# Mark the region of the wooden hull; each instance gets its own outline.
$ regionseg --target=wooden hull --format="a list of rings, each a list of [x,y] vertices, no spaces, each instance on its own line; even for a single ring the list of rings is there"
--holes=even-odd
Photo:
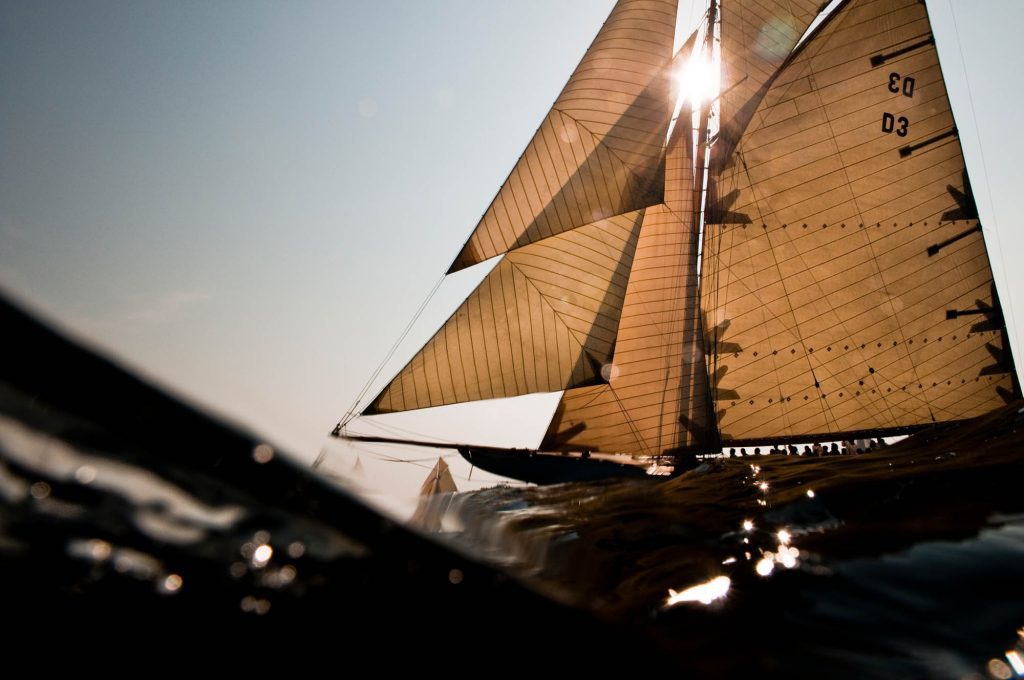
[[[504,449],[477,447],[459,447],[459,452],[467,461],[480,468],[492,473],[536,484],[552,484],[595,480],[619,477],[646,477],[648,464],[627,456],[591,455],[535,452],[521,449]]]

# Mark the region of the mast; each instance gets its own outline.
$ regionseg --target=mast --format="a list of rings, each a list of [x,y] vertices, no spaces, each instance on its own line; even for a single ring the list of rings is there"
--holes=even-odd
[[[696,256],[699,264],[702,255],[700,244],[703,240],[707,173],[707,159],[709,143],[709,122],[712,105],[712,100],[709,96],[701,102],[697,135],[696,164],[694,180],[693,222],[697,227],[697,245]],[[705,381],[707,420],[708,426],[702,448],[708,452],[721,450],[721,438],[716,416],[707,359],[709,351],[703,320],[698,314],[698,336],[705,359],[704,364],[709,378]],[[702,49],[709,64],[714,64],[714,34],[718,11],[718,0],[710,0],[707,28]],[[701,296],[701,283],[705,272],[701,271],[697,279],[698,301]]]

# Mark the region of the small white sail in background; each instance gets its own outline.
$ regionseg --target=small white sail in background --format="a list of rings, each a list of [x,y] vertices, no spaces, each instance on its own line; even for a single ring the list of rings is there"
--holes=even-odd
[[[451,502],[451,495],[458,491],[448,466],[441,456],[420,487],[418,505],[409,523],[427,531],[440,531],[442,527],[442,519]]]

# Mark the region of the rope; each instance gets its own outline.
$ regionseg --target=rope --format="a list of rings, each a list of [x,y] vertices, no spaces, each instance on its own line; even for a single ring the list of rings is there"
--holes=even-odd
[[[958,24],[952,0],[947,0],[953,22],[954,30],[965,78],[971,110],[974,133],[978,146],[983,178],[985,183],[989,210],[992,217],[992,232],[995,238],[1004,280],[1000,291],[1005,293],[1008,305],[1001,305],[1004,311],[1008,306],[1010,326],[1014,329],[1014,334],[1017,338],[1019,347],[1021,341],[1016,332],[1017,327],[1014,316],[1014,308],[1012,296],[1012,286],[1008,285],[1005,279],[1007,268],[1004,250],[1001,246],[998,230],[998,221],[992,197],[991,184],[989,180],[983,145],[981,141],[974,101],[967,70],[965,57],[960,39]],[[1018,358],[1021,352],[1017,352]]]
[[[442,274],[430,290],[426,297],[393,345],[353,401],[351,405],[337,426],[336,431],[340,431],[358,414],[357,410],[360,403],[386,366],[391,360],[397,350],[420,317],[445,279],[446,275]]]

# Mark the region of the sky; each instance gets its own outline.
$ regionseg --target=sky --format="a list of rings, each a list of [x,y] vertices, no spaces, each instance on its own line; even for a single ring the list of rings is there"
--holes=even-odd
[[[65,2],[0,0],[0,290],[61,328],[171,391],[250,429],[306,462],[312,461],[475,226],[610,10],[611,0],[240,2]],[[1024,270],[1015,259],[1024,250],[1016,216],[1024,142],[1017,123],[1024,105],[1018,85],[1024,64],[1018,29],[1024,22],[1024,4],[1017,0],[928,0],[932,22],[1018,363],[1024,358]],[[367,446],[355,450],[329,445],[330,471],[347,472],[359,451],[365,475],[397,493],[414,492],[437,454]],[[448,278],[366,397],[371,397],[435,331],[489,268],[484,265]],[[487,433],[494,443],[537,443],[547,422],[515,416],[484,416],[470,406],[445,421],[463,433]],[[459,488],[490,482],[488,477],[451,459]],[[419,413],[401,427],[420,434],[437,418]],[[702,9],[682,0],[683,24],[694,25]],[[520,413],[553,409],[555,400],[548,394]],[[391,455],[416,459],[412,465],[388,461]]]

